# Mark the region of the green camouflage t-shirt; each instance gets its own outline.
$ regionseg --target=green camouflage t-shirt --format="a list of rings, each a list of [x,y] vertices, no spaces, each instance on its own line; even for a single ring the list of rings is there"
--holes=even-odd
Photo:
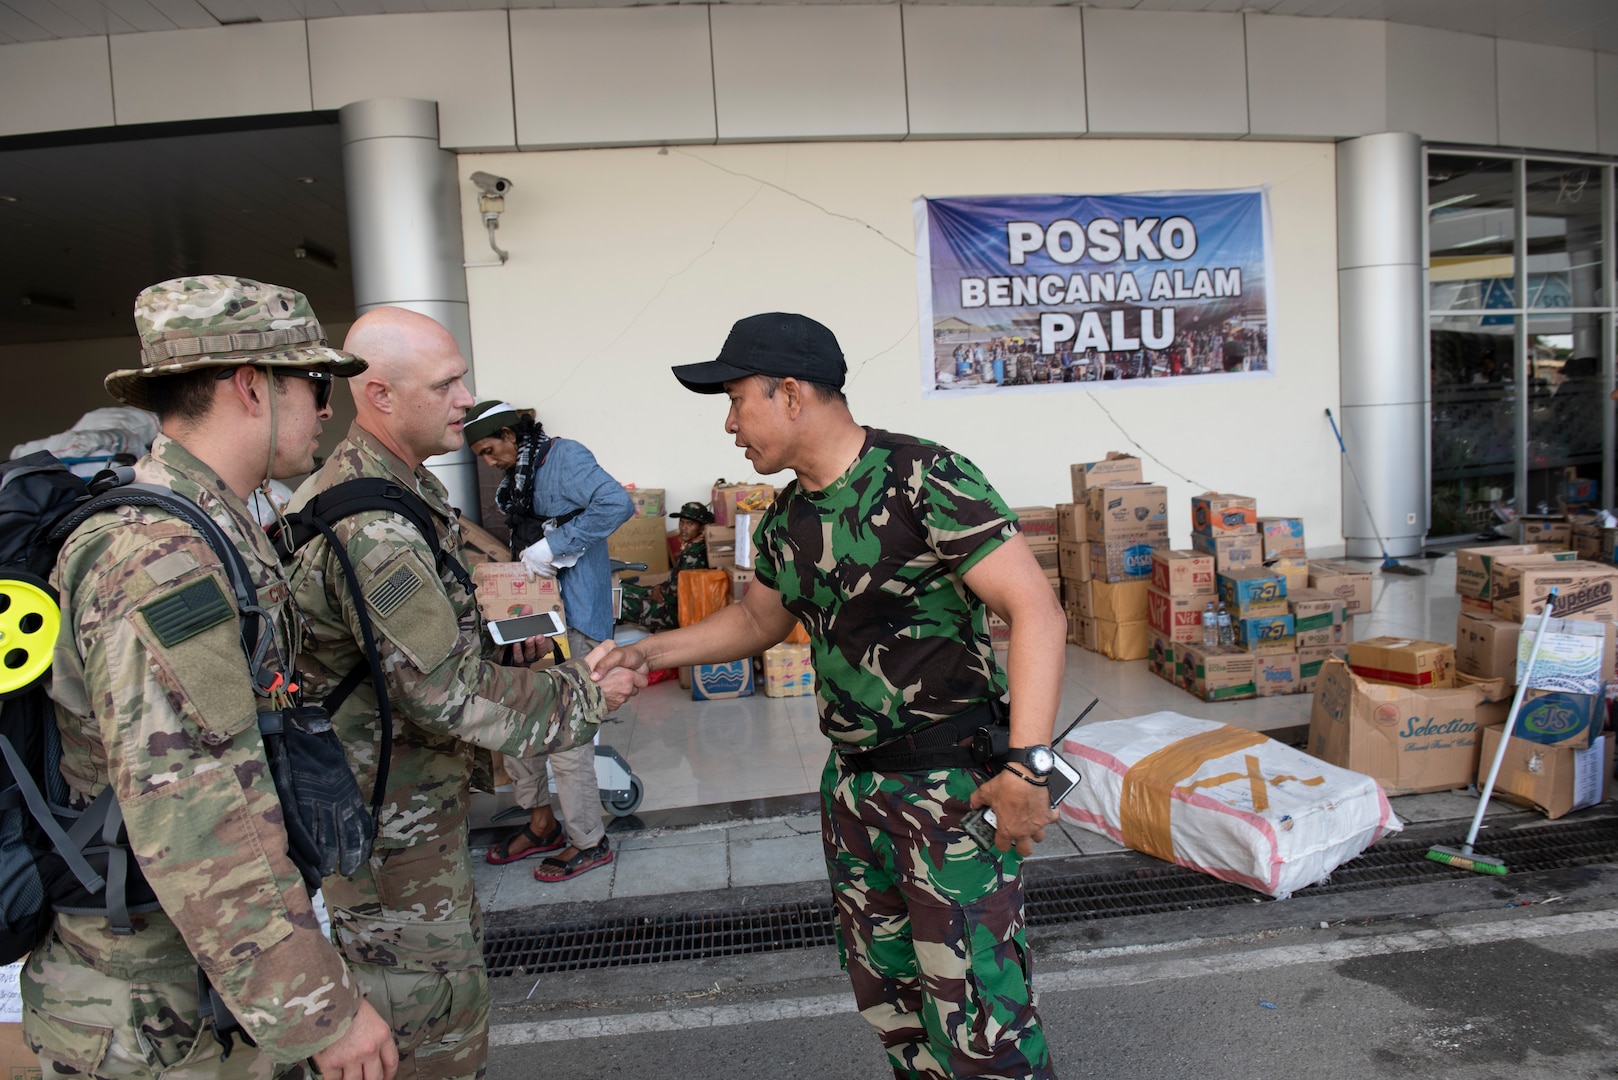
[[[880,746],[915,728],[964,711],[1005,692],[1005,676],[993,657],[983,602],[968,589],[961,575],[1015,533],[1015,516],[973,463],[943,447],[909,436],[869,428],[862,454],[849,471],[822,491],[805,491],[793,480],[776,499],[755,530],[757,580],[780,593],[786,607],[804,624],[811,638],[823,732],[834,741],[859,746]]]

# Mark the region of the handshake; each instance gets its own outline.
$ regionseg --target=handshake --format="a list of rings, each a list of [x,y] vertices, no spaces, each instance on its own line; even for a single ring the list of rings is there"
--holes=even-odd
[[[585,657],[593,681],[599,684],[605,698],[607,712],[613,712],[648,684],[649,665],[644,654],[633,646],[620,646],[610,639],[599,644]]]

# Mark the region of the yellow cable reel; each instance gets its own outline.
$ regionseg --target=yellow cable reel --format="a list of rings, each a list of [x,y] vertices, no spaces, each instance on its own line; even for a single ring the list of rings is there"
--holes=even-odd
[[[0,696],[27,689],[50,668],[61,624],[60,608],[48,587],[30,575],[0,577]]]

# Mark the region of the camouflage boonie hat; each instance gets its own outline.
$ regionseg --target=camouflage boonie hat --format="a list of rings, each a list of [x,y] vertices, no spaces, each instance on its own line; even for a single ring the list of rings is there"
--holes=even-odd
[[[305,296],[293,289],[233,276],[206,275],[172,279],[144,289],[135,300],[134,317],[142,345],[140,368],[115,371],[105,378],[106,389],[116,400],[141,408],[150,408],[145,380],[202,368],[249,365],[326,369],[335,377],[348,378],[367,369],[364,359],[328,346],[325,335]]]
[[[713,524],[715,520],[714,515],[708,507],[699,502],[692,501],[683,504],[679,511],[668,515],[668,517],[689,520],[705,525]]]

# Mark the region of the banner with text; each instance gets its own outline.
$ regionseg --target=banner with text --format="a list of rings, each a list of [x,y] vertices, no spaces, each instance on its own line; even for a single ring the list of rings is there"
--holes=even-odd
[[[1257,190],[1092,196],[1030,195],[915,200],[924,396],[1084,385],[1088,389],[1140,379],[1227,380],[1271,375],[1269,293],[1271,263],[1267,193]]]

